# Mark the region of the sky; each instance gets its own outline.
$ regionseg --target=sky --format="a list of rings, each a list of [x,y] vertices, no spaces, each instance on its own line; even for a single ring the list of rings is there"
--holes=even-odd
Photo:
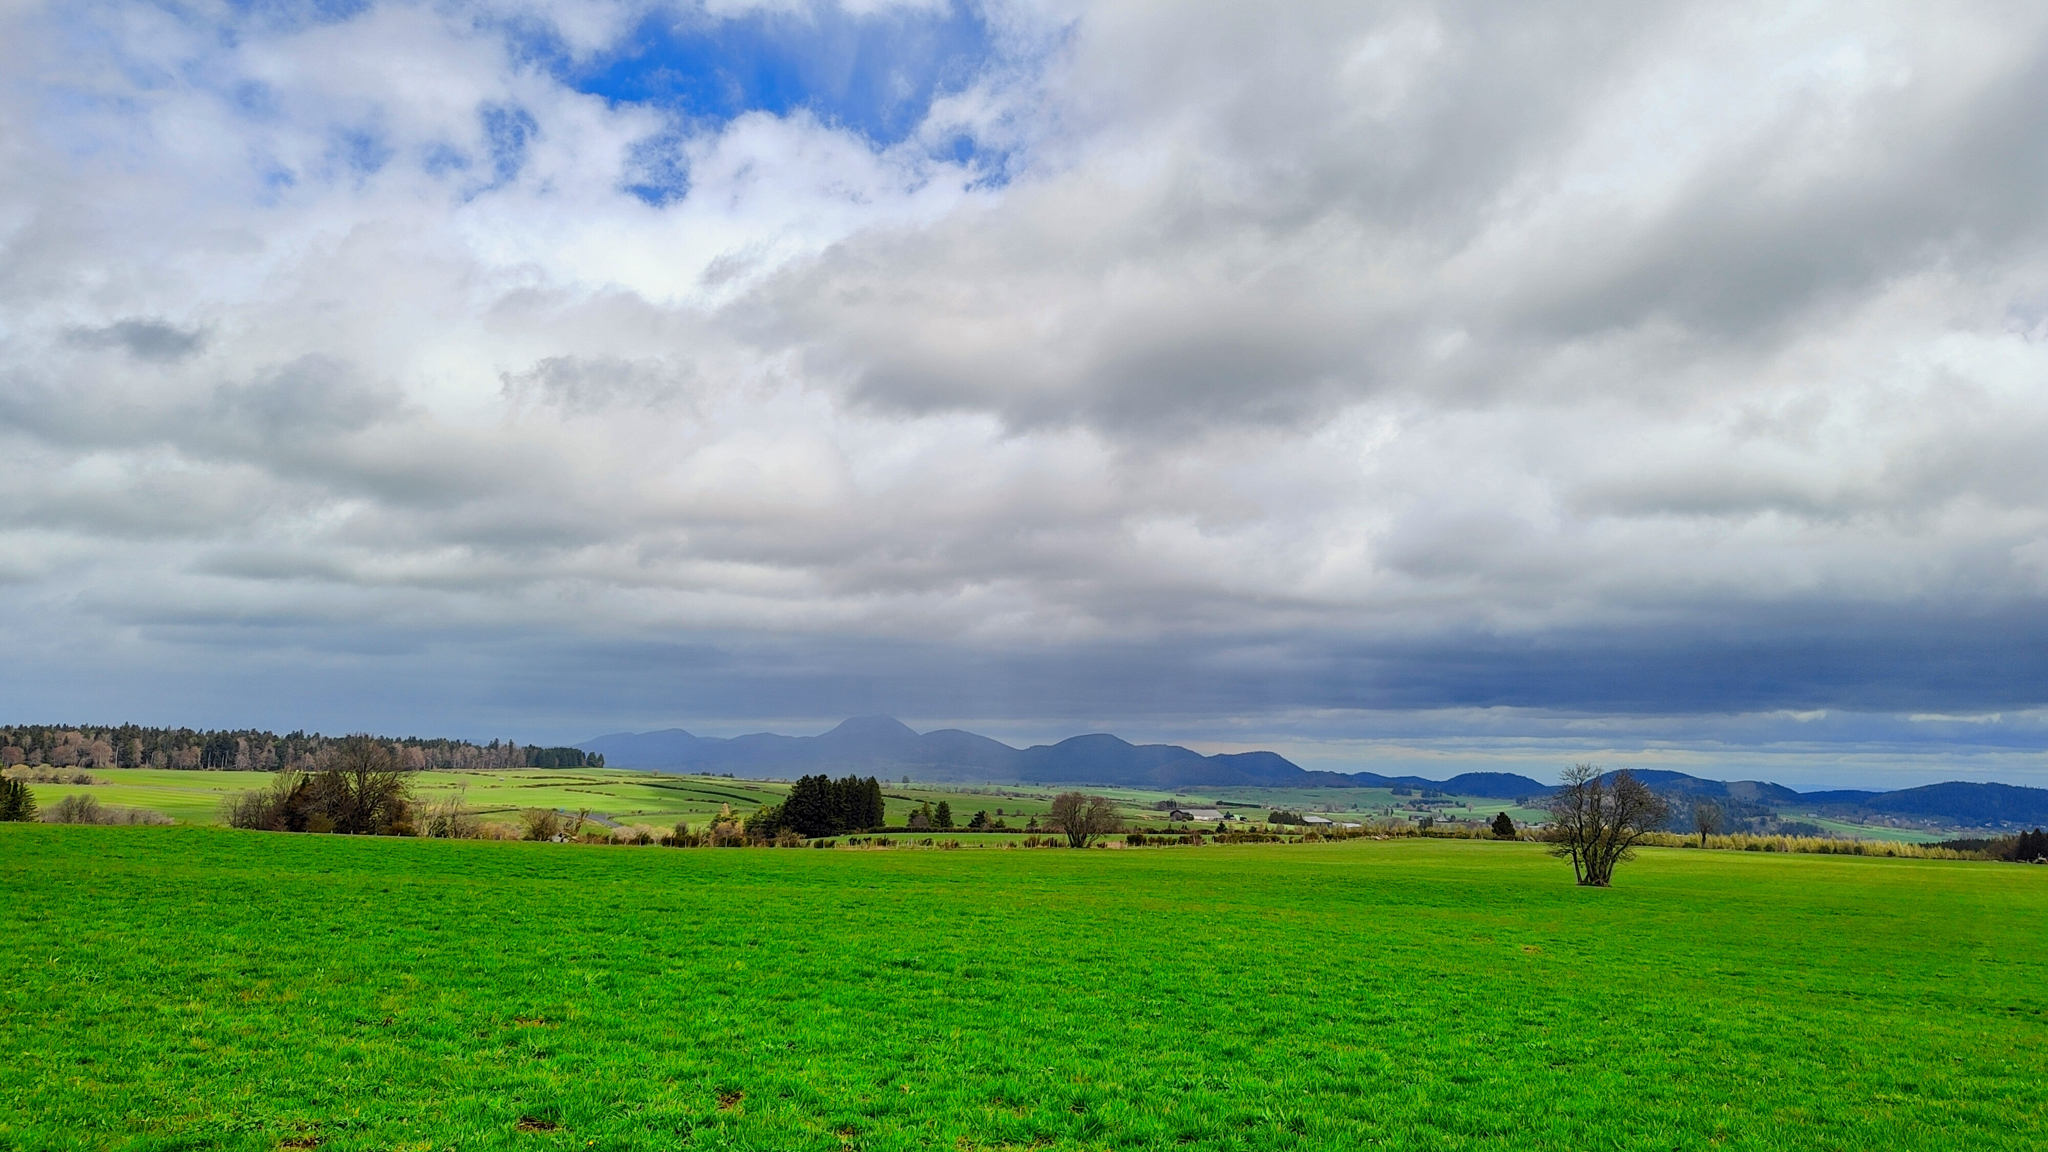
[[[1100,729],[1214,751],[1267,747],[1334,771],[1515,770],[1545,778],[1578,759],[1822,787],[1895,787],[1953,778],[2048,783],[2048,7],[2016,3],[1240,3],[642,0],[0,0],[0,720],[355,730],[564,742],[627,729],[813,732],[860,713],[1032,742]]]

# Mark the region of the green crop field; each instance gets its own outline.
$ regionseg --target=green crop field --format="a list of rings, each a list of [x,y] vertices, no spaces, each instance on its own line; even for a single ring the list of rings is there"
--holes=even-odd
[[[1131,850],[695,850],[261,834],[209,828],[0,825],[0,1062],[0,1148],[896,1149],[900,1148],[1927,1149],[2042,1147],[2048,1137],[2048,867],[1653,849],[1606,891],[1579,889],[1533,844],[1422,840]]]
[[[615,769],[513,769],[489,771],[421,771],[412,777],[416,797],[428,803],[459,793],[466,806],[488,819],[511,825],[520,809],[538,807],[591,812],[613,822],[664,827],[680,821],[700,823],[726,803],[742,814],[763,803],[778,803],[789,791],[786,783]],[[1220,806],[1255,820],[1275,807],[1324,814],[1336,820],[1413,819],[1426,815],[1483,824],[1503,810],[1525,825],[1548,819],[1547,813],[1500,800],[1447,796],[1435,802],[1449,807],[1421,808],[1416,797],[1395,797],[1389,789],[1225,789],[1177,794],[1189,806]],[[105,783],[86,785],[40,783],[30,786],[45,810],[70,793],[90,794],[107,804],[155,810],[186,823],[216,823],[222,797],[268,785],[274,776],[264,772],[92,769],[90,774]],[[883,781],[890,824],[901,826],[919,805],[949,802],[959,826],[983,809],[1020,830],[1031,817],[1044,817],[1060,786]],[[1789,810],[1788,815],[1816,823],[1838,836],[1927,843],[1958,834],[1852,823]],[[1137,826],[1166,823],[1159,803],[1176,799],[1176,793],[1114,787],[1085,789],[1113,798],[1125,820]]]
[[[681,821],[701,821],[727,803],[742,814],[763,803],[777,803],[788,793],[787,783],[614,769],[510,769],[477,771],[421,771],[411,777],[416,798],[429,804],[459,793],[465,805],[486,819],[510,823],[521,809],[538,807],[590,812],[619,823],[665,826]],[[269,772],[254,772],[95,768],[89,772],[100,784],[33,783],[30,787],[45,810],[69,794],[89,794],[106,804],[155,810],[184,823],[218,823],[221,799],[243,791],[267,787],[275,777]],[[883,782],[890,824],[902,825],[919,805],[949,802],[960,826],[981,810],[1020,829],[1032,816],[1044,817],[1061,786]],[[1370,819],[1388,810],[1403,818],[1423,814],[1385,789],[1233,789],[1184,796],[1188,806],[1220,805],[1255,820],[1274,807],[1326,813],[1337,819]],[[1177,794],[1126,788],[1087,788],[1114,799],[1127,822],[1165,824],[1166,813],[1158,807]],[[1471,811],[1434,812],[1483,822],[1504,809],[1526,824],[1546,815],[1499,801],[1462,798]]]

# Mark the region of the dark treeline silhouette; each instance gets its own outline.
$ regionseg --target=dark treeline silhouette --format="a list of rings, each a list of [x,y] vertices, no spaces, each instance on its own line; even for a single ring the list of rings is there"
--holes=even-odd
[[[803,837],[818,837],[882,827],[886,823],[883,795],[877,778],[848,776],[836,781],[821,774],[801,777],[793,786],[787,798],[780,806],[778,825],[792,830]]]
[[[202,730],[125,724],[112,727],[44,725],[0,726],[0,768],[18,765],[90,768],[153,768],[225,770],[317,770],[345,738],[297,731],[282,735],[262,730]],[[532,767],[561,768],[603,767],[604,758],[575,748],[541,748],[494,740],[485,745],[464,740],[378,737],[378,741],[390,747],[400,769],[490,769]]]
[[[1990,859],[2030,863],[2048,858],[2048,833],[2037,827],[2030,831],[2022,832],[2017,835],[1993,838],[1968,838],[1943,841],[1933,846],[1964,852],[1981,854]]]

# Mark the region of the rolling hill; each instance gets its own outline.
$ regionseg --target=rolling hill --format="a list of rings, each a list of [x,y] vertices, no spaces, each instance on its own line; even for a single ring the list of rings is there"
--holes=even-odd
[[[578,746],[587,752],[602,753],[610,766],[776,775],[854,771],[887,776],[910,775],[923,780],[1000,781],[1110,785],[1165,788],[1255,786],[1302,788],[1403,786],[1456,791],[1462,795],[1509,798],[1546,792],[1548,786],[1529,777],[1502,773],[1470,773],[1450,781],[1310,771],[1271,751],[1204,755],[1174,744],[1133,744],[1108,733],[1083,734],[1057,743],[1020,749],[957,728],[920,733],[889,717],[853,718],[818,736],[796,737],[765,733],[728,738],[700,737],[681,729],[602,736]]]
[[[682,729],[604,735],[578,746],[587,752],[602,753],[610,766],[785,778],[814,772],[909,776],[928,781],[995,781],[1177,789],[1198,787],[1353,788],[1409,787],[1454,795],[1506,800],[1542,796],[1551,786],[1523,774],[1469,772],[1441,781],[1421,777],[1311,771],[1269,751],[1206,755],[1171,744],[1133,744],[1111,734],[1095,733],[1020,749],[971,732],[951,728],[920,733],[892,717],[855,717],[818,736],[759,733],[729,738],[700,737]],[[1804,807],[1839,813],[1913,816],[1977,825],[2048,822],[2048,790],[2000,784],[1951,782],[1889,792],[1842,790],[1802,793],[1778,784],[1752,780],[1718,781],[1667,770],[1642,769],[1635,772],[1660,792],[1685,800],[1711,799],[1742,808]]]

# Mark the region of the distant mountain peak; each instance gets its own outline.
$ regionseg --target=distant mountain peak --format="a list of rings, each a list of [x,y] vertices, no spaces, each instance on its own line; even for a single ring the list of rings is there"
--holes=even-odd
[[[881,715],[849,718],[823,735],[827,737],[892,738],[917,738],[918,732],[892,717]]]
[[[1456,795],[1502,800],[1541,796],[1555,787],[1512,772],[1470,772],[1443,782],[1412,776],[1307,771],[1277,753],[1263,751],[1206,755],[1172,744],[1132,744],[1111,733],[1094,732],[1024,749],[958,729],[941,729],[922,735],[894,718],[879,715],[850,718],[823,735],[797,737],[760,733],[726,739],[694,736],[683,729],[606,735],[579,746],[605,755],[607,765],[629,768],[680,768],[786,778],[817,771],[837,775],[853,771],[928,780],[1008,781],[1175,790],[1232,787],[1351,788],[1364,787],[1439,790]],[[1846,790],[1802,794],[1776,784],[1751,780],[1715,781],[1665,769],[1637,769],[1637,775],[1666,795],[1781,808],[1791,805],[1945,818],[1976,824],[2048,823],[2048,790],[2004,785],[1950,782],[1886,793]]]

